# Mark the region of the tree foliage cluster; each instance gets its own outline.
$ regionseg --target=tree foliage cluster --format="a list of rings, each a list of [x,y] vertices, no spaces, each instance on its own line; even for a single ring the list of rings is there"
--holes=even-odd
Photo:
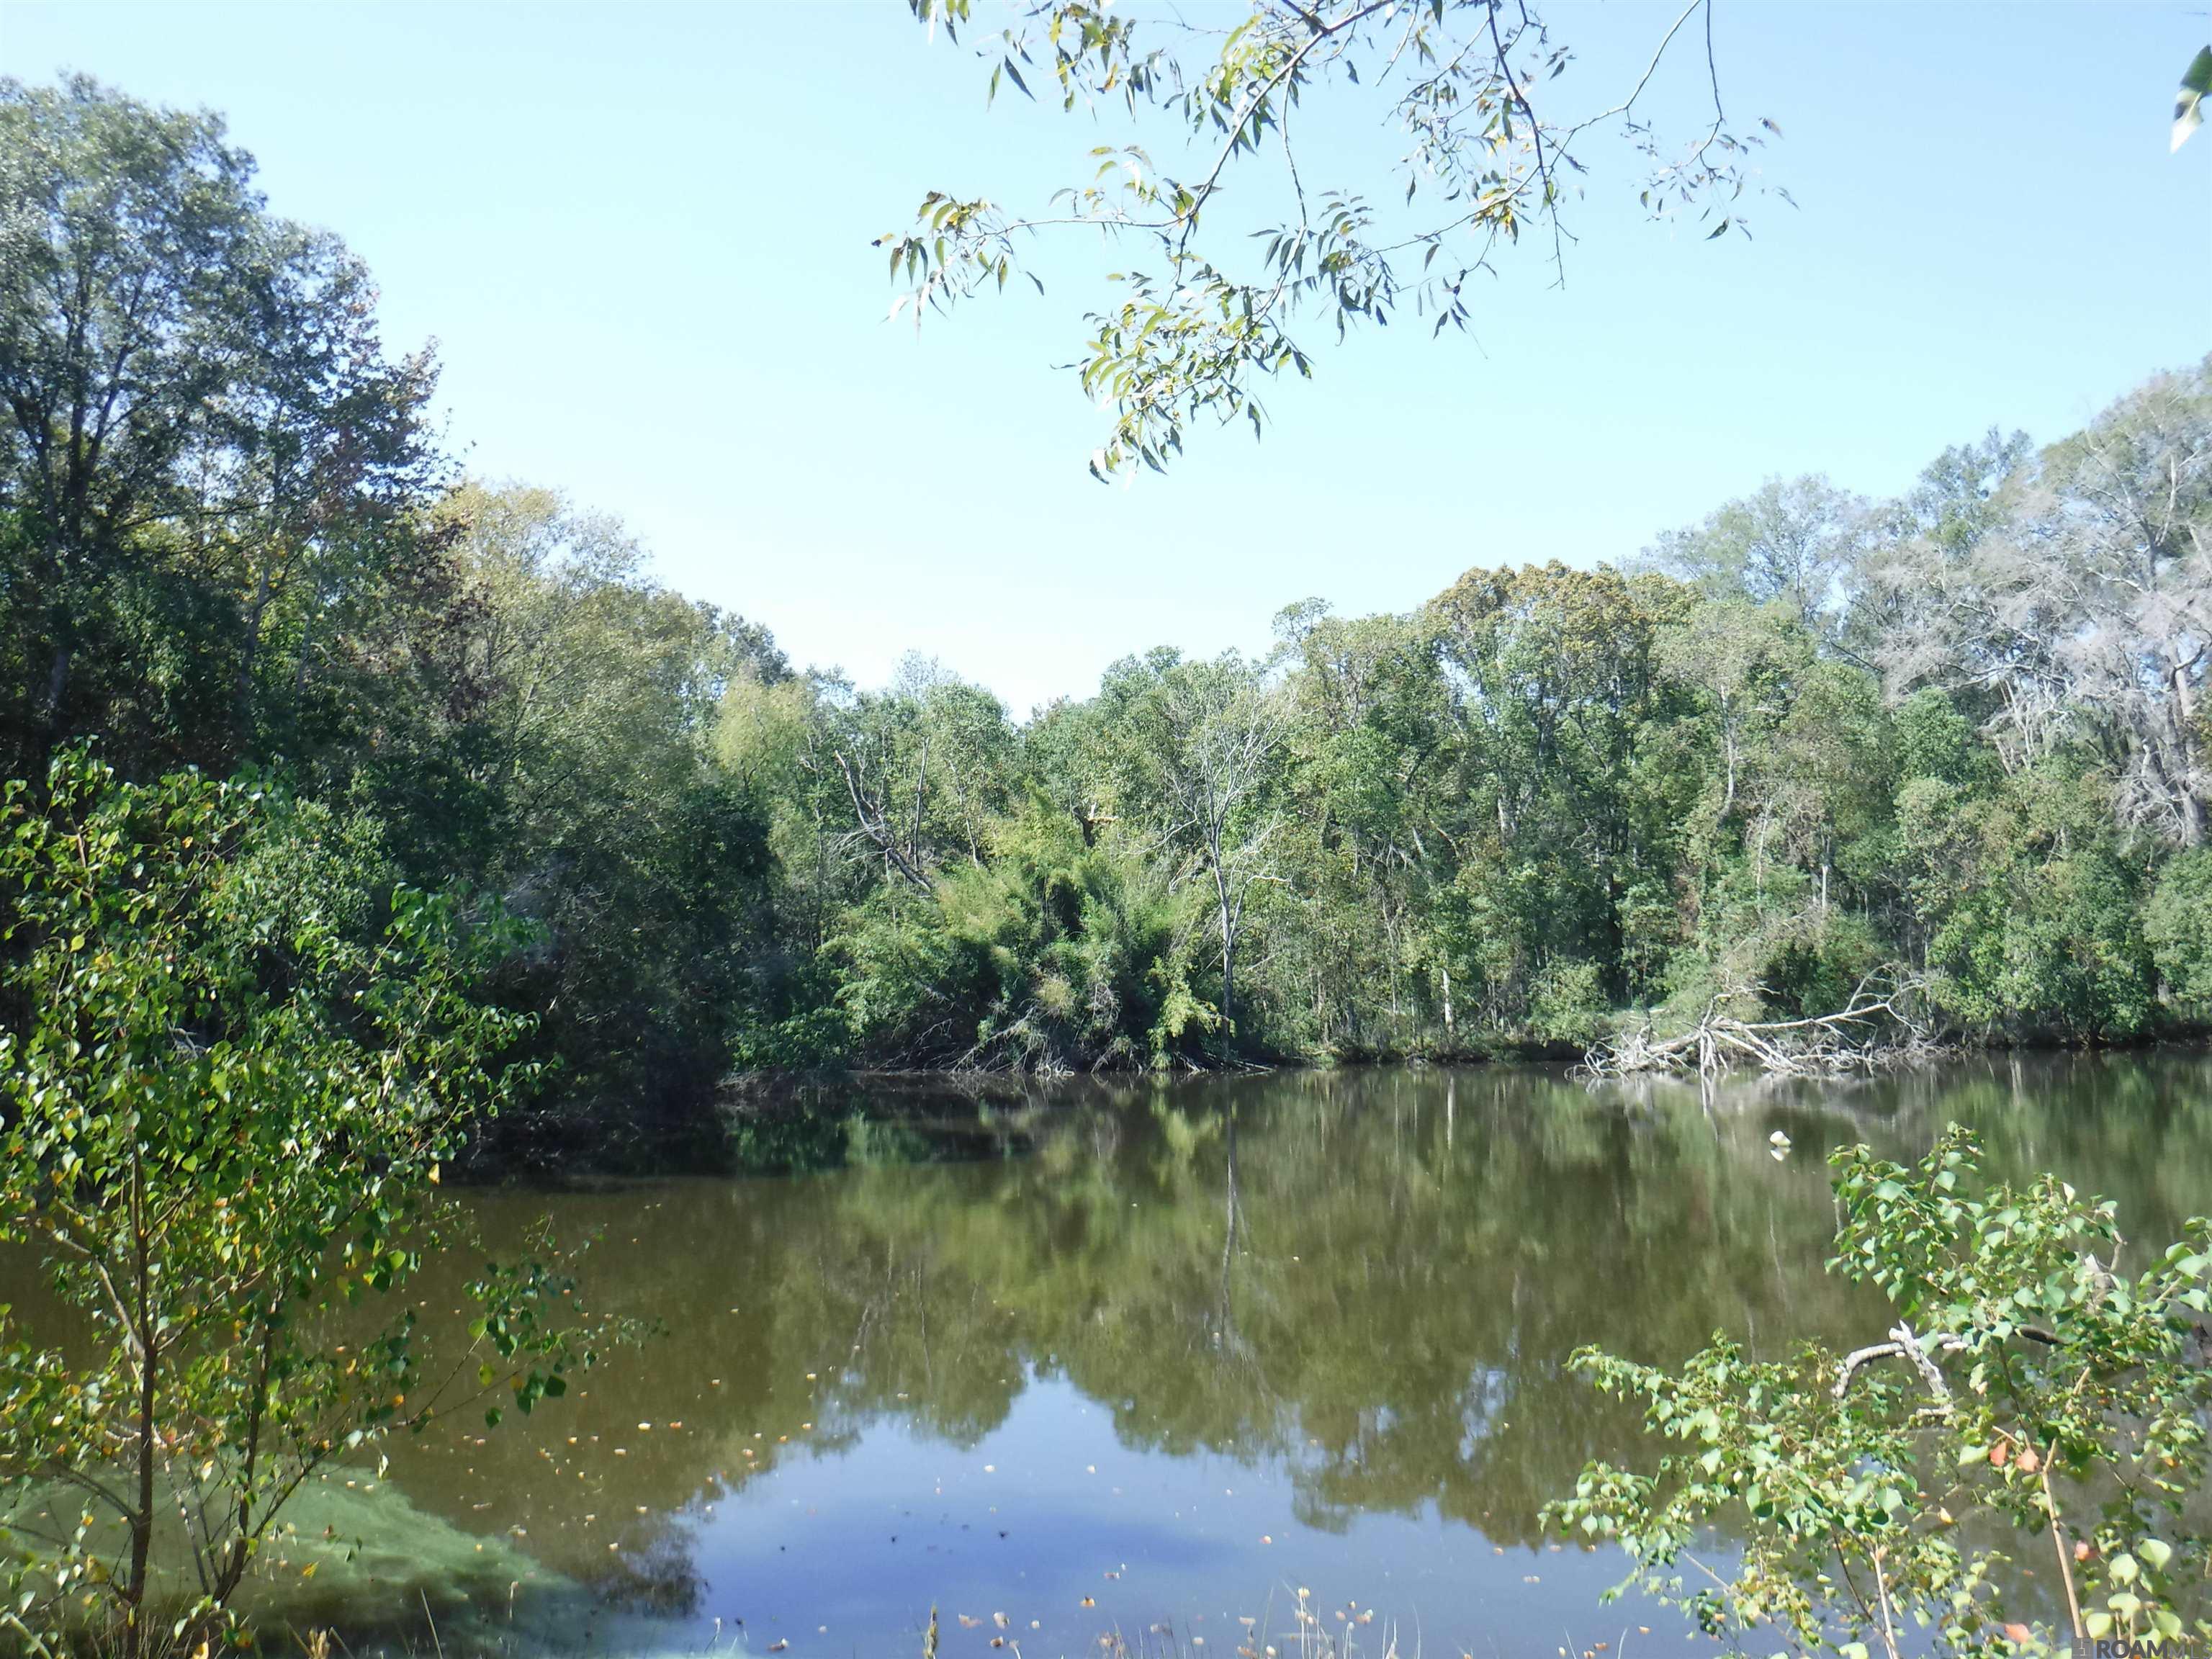
[[[744,1002],[768,871],[761,811],[708,759],[704,733],[725,681],[741,668],[773,679],[787,672],[762,631],[656,587],[621,528],[539,489],[477,488],[457,476],[430,427],[434,364],[384,349],[368,274],[338,240],[272,216],[217,118],[154,109],[85,80],[51,88],[0,86],[0,758],[10,777],[42,781],[52,756],[84,739],[126,778],[149,779],[187,763],[217,776],[260,761],[281,767],[296,792],[374,823],[391,875],[434,891],[455,884],[505,898],[539,940],[501,969],[495,991],[507,1007],[535,1014],[538,1057],[558,1061],[574,1097],[696,1093],[720,1072],[728,1011]],[[533,1133],[526,1112],[506,1132]]]
[[[1956,1031],[2010,1039],[2120,1040],[2201,1022],[2212,1009],[2212,773],[2204,683],[2212,646],[2212,369],[2202,364],[2146,383],[2077,434],[2042,451],[1996,434],[1944,453],[1902,501],[1870,504],[1816,478],[1773,482],[1611,568],[1529,560],[1473,569],[1412,613],[1340,618],[1313,601],[1284,611],[1268,652],[1200,661],[1164,648],[1120,660],[1093,695],[1014,718],[986,690],[916,658],[882,689],[792,667],[761,627],[659,586],[622,526],[544,489],[462,477],[428,424],[434,364],[382,345],[368,276],[337,240],[273,216],[215,118],[163,112],[78,82],[3,93],[0,359],[8,410],[0,477],[0,744],[9,775],[31,780],[80,739],[126,778],[272,764],[302,797],[370,825],[393,880],[494,897],[535,928],[491,982],[558,1080],[504,1121],[495,1152],[550,1152],[678,1122],[728,1073],[839,1064],[1074,1068],[1583,1046],[1615,1018],[1668,1019],[1717,1006],[1800,1015],[1839,1007],[1870,975],[1911,977]]]
[[[2075,435],[2041,451],[1997,433],[1939,456],[1905,499],[1869,503],[1817,478],[1772,482],[1613,568],[1477,568],[1413,613],[1344,619],[1315,601],[1283,611],[1269,653],[1198,661],[1162,650],[1117,662],[1095,696],[1006,720],[983,694],[918,662],[889,691],[857,696],[818,678],[731,687],[721,711],[755,767],[779,747],[788,786],[774,792],[779,867],[823,872],[842,889],[812,915],[827,996],[757,1057],[775,1064],[827,1035],[868,1061],[1082,1066],[1239,1055],[1310,1057],[1583,1047],[1615,1019],[1686,1022],[1717,1006],[1771,1019],[1833,1012],[1870,982],[1919,987],[1928,1018],[1965,1037],[2113,1042],[2202,1024],[2209,928],[2205,678],[2212,641],[2212,376],[2203,366],[2144,384]]]
[[[1830,1271],[1882,1292],[1897,1320],[1887,1338],[1844,1353],[1810,1341],[1784,1359],[1756,1359],[1723,1334],[1674,1373],[1586,1348],[1572,1362],[1609,1393],[1643,1405],[1649,1430],[1668,1448],[1649,1473],[1595,1461],[1550,1516],[1570,1533],[1620,1541],[1632,1561],[1632,1581],[1690,1608],[1710,1633],[1759,1632],[1798,1652],[1833,1651],[1848,1659],[1923,1647],[1960,1655],[2068,1652],[2085,1638],[2149,1648],[2212,1632],[2202,1603],[2207,1546],[2191,1502],[2202,1491],[2212,1376],[2200,1352],[2202,1318],[2212,1306],[2212,1222],[2191,1220],[2183,1238],[2125,1269],[2115,1209],[2049,1176],[2017,1187],[1986,1180],[1971,1132],[1954,1124],[1910,1168],[1853,1146],[1832,1155],[1839,1221]],[[2008,1564],[2033,1554],[2063,1591],[2063,1619],[2031,1623],[2007,1613]],[[1699,1559],[1705,1528],[1723,1511],[1747,1521],[1741,1556],[1725,1571]]]
[[[297,1491],[331,1467],[465,1399],[508,1395],[526,1412],[593,1354],[565,1298],[573,1286],[544,1260],[486,1265],[460,1294],[476,1313],[467,1341],[429,1352],[403,1290],[428,1255],[461,1246],[432,1201],[442,1165],[459,1157],[470,1129],[530,1085],[532,1065],[506,1060],[529,1017],[483,1001],[483,975],[519,945],[524,931],[500,910],[392,882],[372,824],[256,786],[181,771],[137,786],[74,750],[58,756],[37,803],[20,781],[0,795],[1,971],[11,1018],[0,1030],[0,1230],[39,1312],[0,1304],[0,1623],[9,1651],[204,1652],[233,1630],[234,1602]]]

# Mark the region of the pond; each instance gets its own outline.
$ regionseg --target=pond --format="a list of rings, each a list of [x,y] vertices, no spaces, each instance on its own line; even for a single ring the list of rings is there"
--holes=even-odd
[[[1389,1069],[990,1091],[861,1090],[811,1116],[748,1119],[734,1133],[744,1153],[776,1172],[661,1180],[579,1192],[488,1191],[461,1195],[490,1250],[512,1252],[547,1213],[563,1239],[596,1238],[580,1267],[594,1307],[655,1322],[657,1335],[611,1354],[563,1399],[494,1430],[460,1418],[310,1497],[301,1529],[348,1541],[353,1559],[306,1583],[279,1553],[276,1614],[356,1627],[380,1610],[414,1652],[488,1634],[518,1653],[544,1648],[917,1655],[934,1605],[942,1654],[1085,1654],[1117,1634],[1130,1649],[1228,1658],[1254,1638],[1295,1654],[1299,1605],[1364,1651],[1514,1656],[1683,1650],[1683,1620],[1644,1602],[1601,1603],[1621,1559],[1546,1540],[1537,1515],[1591,1456],[1627,1452],[1635,1421],[1565,1369],[1578,1344],[1670,1363],[1723,1329],[1768,1354],[1809,1336],[1851,1344],[1879,1336],[1878,1307],[1822,1270],[1832,1220],[1824,1156],[1855,1139],[1909,1153],[1954,1119],[1976,1127],[2002,1173],[2049,1170],[2116,1199],[2130,1238],[2160,1247],[2212,1199],[2212,1068],[2199,1054],[1996,1058],[1852,1084],[1591,1086],[1537,1068]]]

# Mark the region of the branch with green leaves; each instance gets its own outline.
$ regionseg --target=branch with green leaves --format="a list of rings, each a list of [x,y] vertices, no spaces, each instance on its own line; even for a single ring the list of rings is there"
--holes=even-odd
[[[2212,91],[2212,46],[2201,49],[2185,72],[2176,97],[2170,149],[2177,152],[2203,122],[2203,102]]]
[[[192,1646],[228,1626],[229,1604],[289,1499],[324,1468],[461,1404],[453,1384],[465,1372],[526,1411],[593,1358],[595,1334],[573,1311],[572,1283],[551,1260],[491,1266],[469,1289],[480,1308],[469,1353],[434,1364],[400,1292],[431,1252],[456,1246],[432,1190],[474,1124],[531,1081],[537,1068],[506,1060],[530,1021],[481,997],[483,976],[528,935],[498,908],[380,883],[373,836],[252,780],[223,784],[188,771],[137,785],[75,749],[57,758],[41,799],[17,782],[0,795],[0,896],[6,902],[4,994],[27,1018],[0,1035],[0,1241],[33,1250],[70,1332],[0,1309],[0,1568],[19,1577],[11,1617],[57,1638],[89,1625],[126,1659]],[[42,1506],[76,1521],[35,1531]]]
[[[1115,413],[1111,433],[1090,461],[1101,480],[1139,464],[1163,471],[1197,420],[1264,422],[1259,384],[1284,372],[1311,376],[1311,332],[1385,326],[1403,312],[1428,319],[1431,336],[1470,324],[1470,282],[1528,231],[1543,234],[1558,281],[1566,277],[1567,210],[1581,191],[1589,136],[1613,128],[1640,160],[1642,208],[1655,217],[1693,214],[1709,238],[1745,229],[1740,201],[1758,182],[1749,158],[1773,123],[1739,130],[1725,114],[1714,48],[1711,0],[1692,0],[1659,35],[1639,77],[1603,109],[1571,109],[1559,84],[1574,55],[1526,0],[1255,0],[1225,31],[1116,14],[1095,0],[1032,0],[984,49],[993,99],[1006,85],[1034,100],[1033,80],[1058,94],[1063,110],[1104,111],[1177,147],[1188,161],[1164,167],[1137,141],[1096,147],[1092,177],[1059,191],[1046,211],[1025,214],[985,198],[934,189],[923,197],[914,227],[878,238],[899,292],[891,313],[941,312],[1021,274],[1044,289],[1022,260],[1034,237],[1079,229],[1101,234],[1141,260],[1108,276],[1121,297],[1088,315],[1089,338],[1075,367],[1085,395]],[[1385,207],[1349,183],[1312,185],[1299,112],[1315,95],[1371,112],[1403,136],[1402,196]],[[1693,50],[1711,112],[1687,137],[1663,138],[1642,108],[1668,58]],[[1235,181],[1255,200],[1273,196],[1283,213],[1224,229],[1215,209]],[[956,40],[972,20],[970,0],[908,0],[918,20]]]
[[[1810,1343],[1782,1360],[1759,1360],[1723,1335],[1674,1371],[1583,1349],[1572,1364],[1609,1393],[1643,1403],[1647,1426],[1667,1447],[1648,1472],[1594,1462],[1547,1518],[1568,1535],[1618,1543],[1633,1564],[1629,1583],[1686,1607],[1713,1634],[1761,1632],[1802,1652],[1898,1659],[1908,1640],[1963,1656],[2061,1651],[2075,1635],[2151,1642],[2212,1632],[2202,1600],[2209,1540],[2192,1527],[2189,1500],[2203,1486],[2212,1387],[2202,1322],[2212,1305],[2212,1222],[2191,1221],[2186,1237],[2129,1277],[2112,1207],[2046,1176],[2023,1188],[1983,1182],[1974,1141],[1954,1125],[1917,1165],[1899,1166],[1854,1146],[1833,1156],[1840,1221],[1831,1270],[1886,1294],[1896,1316],[1887,1340],[1841,1356]],[[2027,1590],[2002,1539],[2054,1561],[2065,1622],[2057,1627],[2019,1606]],[[1698,1554],[1721,1523],[1743,1529],[1734,1562]]]

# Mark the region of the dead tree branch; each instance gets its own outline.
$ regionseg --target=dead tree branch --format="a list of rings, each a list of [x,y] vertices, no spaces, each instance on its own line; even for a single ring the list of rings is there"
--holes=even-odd
[[[1584,1068],[1592,1077],[1615,1078],[1652,1073],[1693,1074],[1709,1078],[1747,1064],[1773,1075],[1826,1076],[1874,1068],[1925,1047],[1927,1039],[1917,1005],[1917,981],[1902,977],[1879,987],[1870,979],[1859,986],[1843,1008],[1830,1013],[1789,1019],[1749,1020],[1728,1011],[1745,999],[1745,994],[1716,995],[1694,1026],[1669,1036],[1656,1036],[1650,1023],[1601,1040],[1585,1055]]]

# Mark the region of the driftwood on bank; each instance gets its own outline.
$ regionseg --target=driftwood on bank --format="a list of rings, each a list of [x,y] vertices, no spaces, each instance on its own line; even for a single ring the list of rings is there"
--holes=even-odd
[[[1745,993],[1715,996],[1695,1025],[1664,1037],[1656,1033],[1650,1021],[1597,1042],[1585,1055],[1584,1068],[1592,1076],[1611,1078],[1666,1073],[1711,1077],[1745,1065],[1774,1075],[1826,1076],[1874,1069],[1925,1050],[1929,1042],[1917,1007],[1917,981],[1900,979],[1881,985],[1863,981],[1843,1008],[1831,1013],[1787,1019],[1746,1019],[1728,1010],[1752,999]]]

